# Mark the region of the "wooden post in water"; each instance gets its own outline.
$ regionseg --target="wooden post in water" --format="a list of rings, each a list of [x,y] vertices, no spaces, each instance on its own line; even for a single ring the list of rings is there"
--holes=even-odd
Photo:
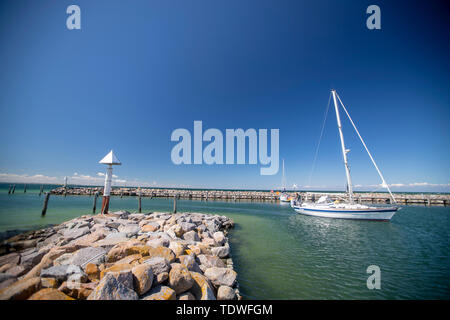
[[[11,194],[12,185],[9,186],[8,194]]]
[[[14,194],[16,186],[15,184],[13,185],[12,194]]]
[[[98,195],[98,192],[95,192],[93,203],[93,214],[97,213],[96,212],[96,207]]]
[[[47,192],[46,195],[44,202],[42,211],[41,216],[45,216],[47,209],[49,199],[50,195],[50,192]]]
[[[139,189],[138,196],[138,212],[140,213],[142,212],[141,201],[141,192]]]
[[[27,187],[26,183],[24,186],[24,193],[26,193]]]
[[[174,213],[178,212],[177,211],[177,195],[174,196],[173,212]]]
[[[39,195],[40,197],[43,192],[43,185],[41,185]]]

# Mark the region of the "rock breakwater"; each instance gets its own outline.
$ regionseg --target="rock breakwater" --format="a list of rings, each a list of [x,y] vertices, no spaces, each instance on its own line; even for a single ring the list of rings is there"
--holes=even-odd
[[[211,215],[199,213],[158,213],[141,214],[119,211],[103,215],[85,215],[52,227],[36,231],[32,231],[15,236],[3,242],[1,246],[3,255],[0,256],[0,299],[61,300],[85,299],[92,300],[231,300],[240,298],[227,235],[230,228],[234,227],[234,222],[225,216]]]

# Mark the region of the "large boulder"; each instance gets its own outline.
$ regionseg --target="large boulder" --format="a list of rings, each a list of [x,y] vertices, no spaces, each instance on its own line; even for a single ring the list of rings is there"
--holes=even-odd
[[[29,279],[23,279],[16,282],[7,287],[0,290],[0,300],[24,300],[26,299],[41,288],[41,282],[39,277],[34,277]]]
[[[181,264],[182,264],[190,271],[192,271],[202,273],[202,272],[194,257],[190,255],[181,255],[183,256],[179,256],[179,260]]]
[[[14,252],[14,253],[7,254],[2,256],[0,256],[0,266],[2,266],[6,264],[16,265],[18,264],[20,260],[20,256],[19,254]]]
[[[164,247],[160,246],[162,247],[155,247],[157,248],[149,247],[150,248],[148,251],[148,256],[152,258],[153,257],[161,257],[165,259],[170,263],[174,262],[176,258],[175,254],[174,253],[171,249]]]
[[[139,224],[128,224],[120,226],[119,225],[118,231],[125,234],[127,238],[128,237],[132,237],[138,234],[140,230],[140,227],[137,225]]]
[[[215,286],[223,286],[221,285],[232,287],[236,281],[237,273],[233,270],[229,268],[223,268],[214,267],[206,269],[206,270],[204,274]]]
[[[194,242],[200,241],[200,237],[199,239],[197,232],[193,230],[192,230],[183,234],[183,239],[187,241]]]
[[[171,264],[171,268],[169,275],[169,284],[172,289],[174,289],[177,294],[183,293],[191,288],[194,282],[192,278],[188,269],[183,265],[178,263]]]
[[[63,231],[63,237],[66,241],[70,241],[81,237],[82,236],[86,234],[90,231],[88,226],[84,227],[71,229],[67,229]]]
[[[149,249],[152,247],[147,246],[140,242],[135,240],[131,240],[126,242],[115,245],[108,253],[106,257],[106,262],[115,262],[127,256],[134,254],[140,254],[144,256],[148,255]]]
[[[169,247],[170,251],[171,249],[175,255],[176,259],[177,258],[181,255],[184,255],[185,253],[185,246],[181,243],[177,241],[171,241]]]
[[[75,278],[78,277],[80,282],[85,282],[87,278],[87,276],[79,266],[73,265],[61,265],[59,266],[55,266],[45,269],[41,270],[40,276],[46,278],[54,278],[59,281],[65,281],[69,277],[75,274]]]
[[[200,268],[204,271],[209,268],[214,267],[218,267],[222,268],[226,267],[225,263],[218,257],[217,256],[200,254],[201,255],[197,255],[197,259],[200,265]]]
[[[144,263],[145,264],[138,265],[134,267],[133,267],[132,271],[134,278],[134,285],[135,291],[139,294],[137,295],[142,295],[146,293],[151,287],[153,282],[153,278],[154,276],[152,270],[152,266]]]
[[[217,300],[235,300],[237,296],[236,297],[236,293],[234,289],[228,286],[220,286],[217,291]]]
[[[166,247],[168,247],[171,241],[165,238],[158,238],[156,239],[152,239],[147,241],[146,244],[152,247],[156,248],[161,246]]]
[[[35,293],[28,298],[28,300],[75,300],[75,299],[56,289],[52,288],[45,288]]]
[[[191,276],[194,281],[193,285],[190,291],[195,295],[196,299],[201,300],[216,300],[216,298],[214,294],[214,290],[212,286],[207,278],[201,274],[196,272],[191,272]]]
[[[220,247],[215,247],[211,248],[211,253],[214,255],[219,257],[220,258],[225,258],[229,256],[230,250],[229,246],[222,246]]]
[[[96,281],[100,279],[100,271],[97,265],[92,263],[88,263],[85,268],[85,271],[89,280],[92,281]]]
[[[99,264],[103,262],[104,261],[104,257],[107,253],[106,250],[100,247],[86,247],[75,252],[70,260],[70,264],[74,264],[75,265],[84,267],[86,264],[90,263]]]
[[[103,279],[104,276],[109,273],[113,272],[131,271],[131,270],[133,266],[131,264],[127,263],[117,263],[109,267],[102,270],[101,269],[100,275],[100,279]]]
[[[133,289],[133,276],[131,270],[127,271],[107,273],[90,295],[89,294],[88,300],[137,300],[138,296]]]
[[[5,273],[0,273],[0,289],[2,289],[7,287],[13,283],[17,281],[17,277],[13,275]]]
[[[221,246],[226,242],[226,239],[223,232],[222,231],[218,231],[213,234],[213,238],[218,245]]]
[[[29,270],[40,262],[42,258],[47,252],[43,251],[34,251],[29,254],[21,256],[21,265],[25,267],[25,268]]]
[[[183,235],[183,231],[180,225],[177,224],[170,227],[166,230],[166,233],[173,239],[179,238]]]
[[[166,286],[163,286],[159,285],[150,290],[150,291],[144,298],[143,296],[143,300],[176,300],[176,292],[172,289]]]
[[[162,273],[169,272],[170,268],[170,266],[166,259],[162,257],[155,256],[147,259],[143,261],[143,264],[147,264],[151,266],[152,271],[154,275],[157,275]]]
[[[141,231],[144,232],[154,232],[158,230],[160,226],[158,223],[154,222],[147,222],[147,224],[146,224],[141,227]]]
[[[196,227],[196,225],[192,223],[186,222],[180,222],[179,224],[181,228],[183,234],[195,229]]]

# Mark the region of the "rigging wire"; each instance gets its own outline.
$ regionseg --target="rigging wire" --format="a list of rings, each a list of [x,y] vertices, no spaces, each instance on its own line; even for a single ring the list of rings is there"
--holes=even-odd
[[[378,173],[382,181],[382,187],[388,188],[387,189],[393,200],[396,204],[396,200],[391,191],[376,163],[366,145],[354,123],[347,110],[344,105],[336,91],[336,95],[347,116],[361,141],[368,154]]]
[[[331,99],[331,93],[330,93],[328,102],[325,113],[321,131],[317,147],[316,148],[315,154],[312,166],[309,177],[308,184],[310,187],[311,185],[311,183],[312,175],[314,171],[317,158],[321,142],[323,135],[325,125],[329,108],[330,103]]]

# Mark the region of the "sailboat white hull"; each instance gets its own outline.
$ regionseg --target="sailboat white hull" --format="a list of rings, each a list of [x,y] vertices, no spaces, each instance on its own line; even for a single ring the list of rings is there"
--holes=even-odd
[[[299,206],[293,206],[294,210],[298,213],[306,215],[329,218],[350,219],[372,220],[376,220],[389,221],[394,215],[398,209],[397,207],[360,207],[354,206],[355,208],[344,207],[340,208],[333,207],[327,206],[305,205]]]

